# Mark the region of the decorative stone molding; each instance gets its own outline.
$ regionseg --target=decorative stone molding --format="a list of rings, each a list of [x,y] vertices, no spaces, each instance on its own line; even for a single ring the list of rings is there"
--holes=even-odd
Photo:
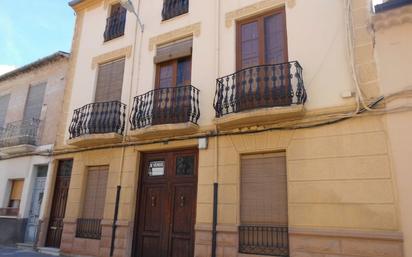
[[[62,113],[62,118],[58,128],[58,131],[56,137],[56,144],[55,149],[61,147],[65,145],[65,140],[67,120],[69,113],[69,108],[70,104],[73,85],[74,81],[74,77],[75,67],[78,60],[79,47],[81,36],[81,30],[83,26],[84,17],[85,11],[79,11],[81,12],[76,11],[77,13],[74,34],[72,42],[71,55],[69,65],[69,67],[66,78],[66,85],[64,95]]]
[[[178,29],[150,38],[149,43],[149,50],[152,51],[155,47],[155,46],[167,43],[193,35],[194,37],[198,37],[200,35],[201,31],[201,24],[200,22]]]
[[[95,69],[96,68],[98,64],[111,61],[122,57],[130,58],[132,51],[132,46],[130,45],[128,46],[123,48],[107,53],[94,57],[93,56],[92,62],[92,66],[91,64],[92,69]]]
[[[256,15],[267,11],[271,10],[287,5],[292,8],[295,6],[295,0],[265,0],[233,11],[226,14],[226,18],[225,23],[227,27],[231,27],[235,20],[242,19]]]
[[[104,0],[104,9],[106,9],[110,6],[114,4],[119,2],[119,0]]]
[[[81,11],[86,9],[89,10],[99,7],[104,2],[101,0],[87,0],[83,1],[79,1],[77,4],[73,5],[72,6],[72,7],[76,12],[77,13]]]
[[[407,23],[412,23],[412,6],[408,5],[403,7],[376,14],[372,17],[372,25],[375,31],[377,31],[385,29],[390,27],[399,25]]]

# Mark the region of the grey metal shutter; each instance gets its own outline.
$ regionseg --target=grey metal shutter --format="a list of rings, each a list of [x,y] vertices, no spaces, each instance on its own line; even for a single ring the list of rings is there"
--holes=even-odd
[[[123,82],[124,71],[125,59],[123,58],[118,60],[111,62],[99,65],[98,75],[96,89],[95,98],[95,102],[99,102],[120,101],[121,97]]]
[[[158,47],[157,50],[156,55],[154,59],[154,63],[159,63],[183,57],[190,56],[191,56],[192,52],[193,39],[191,38],[185,38],[187,39],[183,39],[166,44]]]
[[[4,127],[5,123],[5,121],[7,113],[8,106],[10,98],[10,94],[8,95],[6,95],[0,96],[0,128]]]
[[[31,121],[34,119],[40,119],[41,112],[43,104],[46,86],[46,82],[41,84],[33,86],[30,86],[28,94],[24,111],[23,120],[26,121]]]
[[[97,167],[89,167],[88,170],[86,189],[83,208],[83,218],[92,219],[103,219],[105,201],[107,182],[108,178],[108,174],[109,166],[99,166]]]
[[[240,210],[241,224],[257,225],[261,224],[284,225],[288,225],[287,204],[287,189],[286,166],[286,159],[284,153],[277,153],[273,154],[263,154],[243,156],[241,160],[241,183]]]

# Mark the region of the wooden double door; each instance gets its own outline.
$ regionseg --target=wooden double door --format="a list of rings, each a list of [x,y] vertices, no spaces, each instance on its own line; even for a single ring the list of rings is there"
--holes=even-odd
[[[196,208],[197,180],[197,150],[184,150],[174,152],[147,154],[143,157],[142,166],[141,188],[138,212],[136,216],[136,224],[138,224],[135,236],[134,257],[192,257],[194,254],[194,231]]]
[[[65,214],[67,201],[71,175],[73,162],[72,160],[63,160],[59,161],[56,179],[54,191],[53,196],[52,205],[50,213],[50,218],[47,235],[46,242],[46,246],[49,247],[59,248],[60,247],[64,224],[63,221]]]

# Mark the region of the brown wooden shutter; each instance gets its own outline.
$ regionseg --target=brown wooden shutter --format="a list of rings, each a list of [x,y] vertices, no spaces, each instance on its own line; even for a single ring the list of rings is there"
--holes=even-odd
[[[157,49],[156,55],[154,59],[154,63],[158,64],[159,63],[171,60],[177,59],[182,57],[191,56],[192,52],[193,39],[191,38],[188,38],[176,41],[160,46]]]
[[[0,96],[0,128],[5,126],[5,120],[6,119],[7,111],[10,97],[10,93],[9,95],[6,95]]]
[[[121,97],[123,82],[124,71],[125,59],[124,58],[108,63],[99,65],[97,82],[96,89],[95,98],[95,102],[99,102],[120,101]]]
[[[108,172],[109,166],[100,166],[98,167],[89,167],[88,170],[86,190],[84,201],[83,212],[83,218],[92,219],[103,219],[105,201],[107,181],[108,179]]]
[[[21,200],[22,191],[23,191],[24,180],[13,180],[12,183],[12,187],[10,196],[10,200]]]
[[[275,153],[277,154],[264,154],[243,156],[241,160],[241,185],[240,208],[241,224],[260,225],[260,224],[283,225],[288,225],[287,208],[287,189],[286,166],[286,159],[284,154]]]
[[[28,94],[24,111],[23,120],[28,121],[30,121],[34,119],[40,119],[41,112],[46,88],[46,83],[43,83],[38,85],[32,86],[30,86]]]

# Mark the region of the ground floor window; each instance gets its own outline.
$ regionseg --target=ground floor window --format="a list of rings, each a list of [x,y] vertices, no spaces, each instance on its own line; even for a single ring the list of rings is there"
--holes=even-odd
[[[87,177],[86,188],[83,206],[82,218],[78,218],[77,222],[76,237],[94,239],[101,239],[101,221],[103,217],[108,176],[109,166],[98,166],[96,167],[89,167],[87,173]]]
[[[11,180],[11,191],[8,206],[6,207],[13,208],[14,208],[18,209],[20,206],[21,199],[24,182],[24,180],[22,179],[18,179],[16,180]]]
[[[270,154],[246,155],[241,157],[241,182],[240,205],[240,218],[241,224],[239,228],[239,251],[243,253],[285,256],[289,256],[288,237],[288,219],[287,196],[286,158],[284,153],[272,153]]]

